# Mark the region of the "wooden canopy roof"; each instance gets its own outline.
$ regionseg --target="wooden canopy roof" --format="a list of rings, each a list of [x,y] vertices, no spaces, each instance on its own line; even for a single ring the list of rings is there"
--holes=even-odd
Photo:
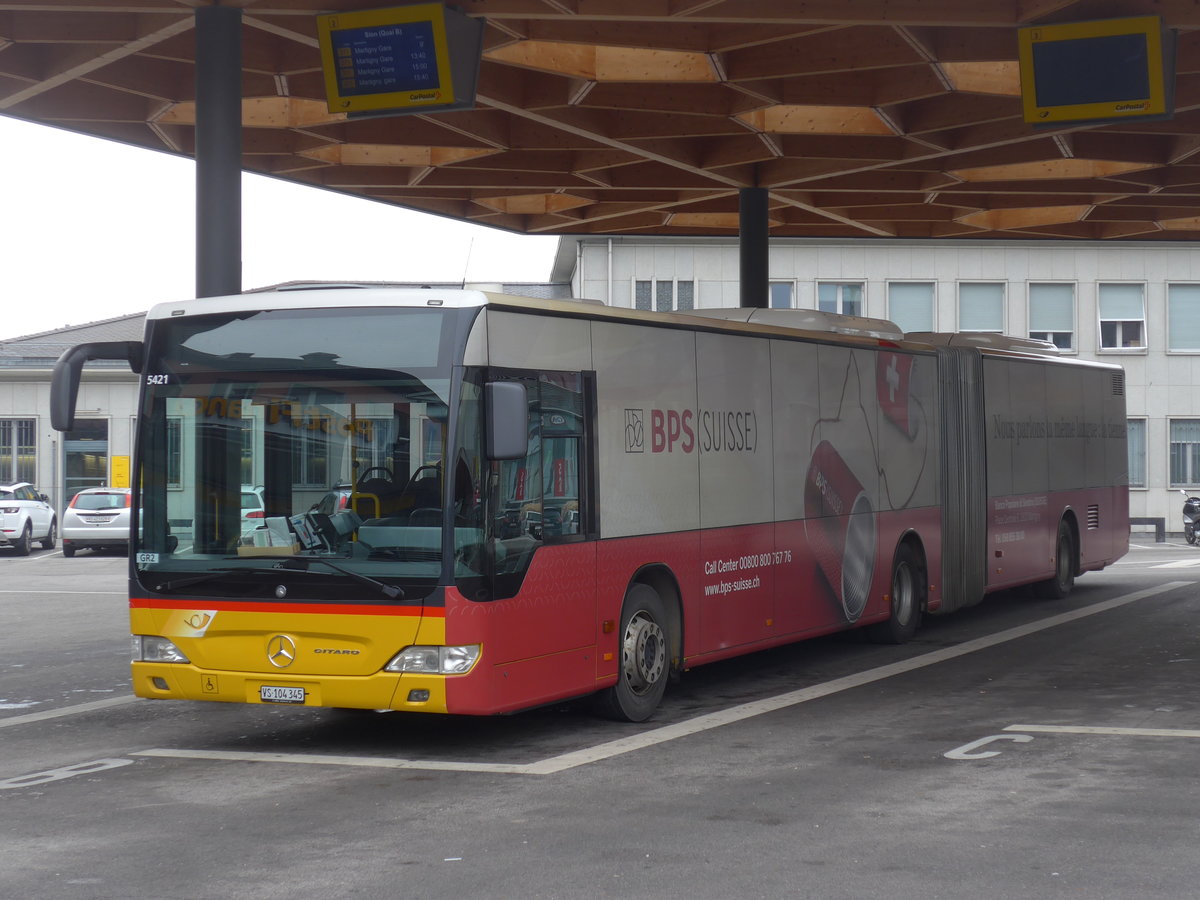
[[[487,21],[476,108],[472,110],[350,121],[326,109],[314,14],[401,4],[386,0],[225,0],[243,9],[243,148],[245,169],[518,232],[549,234],[736,234],[739,188],[767,187],[771,236],[1015,237],[1196,240],[1200,235],[1200,7],[1192,0],[459,0],[462,10]],[[206,0],[0,0],[0,114],[187,156],[193,152],[195,108],[194,8]],[[1157,14],[1179,34],[1175,116],[1168,121],[1038,131],[1021,121],[1016,30],[1021,25]]]

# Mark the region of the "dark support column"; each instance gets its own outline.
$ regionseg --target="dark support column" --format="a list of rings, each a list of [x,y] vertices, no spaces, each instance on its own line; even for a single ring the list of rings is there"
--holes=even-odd
[[[768,197],[766,188],[744,188],[739,191],[739,205],[740,307],[766,308],[769,304],[768,203]]]
[[[196,179],[196,290],[198,298],[239,293],[241,285],[241,9],[236,7],[200,6],[195,9],[196,53],[196,115],[195,138]]]

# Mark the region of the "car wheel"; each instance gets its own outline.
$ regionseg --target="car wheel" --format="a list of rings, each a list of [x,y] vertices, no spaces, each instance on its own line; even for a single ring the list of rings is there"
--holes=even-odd
[[[55,549],[57,542],[57,524],[55,520],[52,520],[47,536],[40,542],[41,547],[46,550],[51,550]]]
[[[31,553],[32,539],[32,529],[30,524],[26,523],[21,536],[15,544],[14,544],[16,555],[21,556],[27,556]]]
[[[64,542],[62,548],[63,557],[70,558],[76,554],[76,548],[72,545]]]

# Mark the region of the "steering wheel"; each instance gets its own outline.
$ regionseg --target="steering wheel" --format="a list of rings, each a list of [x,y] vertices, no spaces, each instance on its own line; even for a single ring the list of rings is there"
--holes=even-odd
[[[382,466],[375,466],[367,469],[360,475],[356,483],[356,487],[361,489],[365,482],[369,481],[372,473],[378,472],[383,473],[383,476],[386,481],[394,483],[394,476],[391,470]]]

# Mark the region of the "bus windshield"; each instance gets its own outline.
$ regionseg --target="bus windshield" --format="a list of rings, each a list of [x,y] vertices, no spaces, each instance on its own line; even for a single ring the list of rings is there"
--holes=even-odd
[[[447,445],[455,322],[474,310],[364,308],[243,312],[154,322],[149,338],[139,442],[140,525],[135,540],[137,578],[146,589],[170,594],[299,600],[419,599],[433,590],[442,575],[444,460]]]

